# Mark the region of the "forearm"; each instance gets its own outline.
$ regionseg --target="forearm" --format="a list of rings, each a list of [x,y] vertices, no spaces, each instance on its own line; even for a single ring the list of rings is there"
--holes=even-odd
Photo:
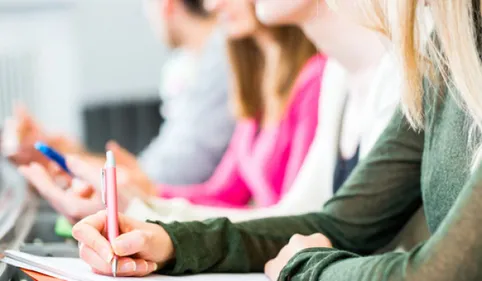
[[[217,272],[259,272],[263,271],[265,263],[277,255],[280,250],[288,243],[290,238],[295,234],[310,235],[316,233],[321,233],[325,235],[333,242],[334,246],[351,243],[337,225],[337,219],[322,213],[314,213],[299,216],[272,218],[235,224],[226,219],[216,219],[204,222],[193,222],[164,224],[160,222],[169,234],[176,250],[176,262],[174,267],[164,273],[175,275],[190,273]],[[382,238],[371,242],[367,242],[363,253],[377,249],[384,243],[388,243],[390,238]]]
[[[235,224],[226,219],[218,219],[202,222],[194,222],[165,224],[161,223],[169,234],[174,244],[176,251],[176,261],[174,267],[164,272],[168,274],[177,275],[188,273],[217,272],[261,272],[266,262],[278,254],[280,249],[287,244],[292,235],[297,233],[308,234],[320,232],[319,226],[318,215],[310,214],[299,217],[274,218]]]
[[[482,262],[482,226],[479,214],[482,204],[482,178],[481,171],[479,167],[479,173],[467,183],[458,197],[455,204],[431,238],[424,244],[419,246],[407,253],[391,253],[379,256],[361,258],[354,254],[333,249],[312,249],[304,251],[295,256],[283,271],[280,280],[287,280],[296,281],[300,280],[361,281],[393,281],[397,280],[412,281],[422,280],[427,281],[445,281],[460,280],[471,281],[482,280],[482,271],[479,266]]]
[[[380,256],[362,257],[352,253],[329,248],[312,248],[303,251],[297,254],[282,271],[278,280],[281,281],[303,281],[307,280],[320,281],[417,281],[421,280],[428,281],[427,279],[405,279],[406,275],[405,267],[408,263],[409,254],[405,253],[390,253]]]
[[[164,273],[176,275],[188,273],[219,272],[261,272],[266,262],[276,256],[294,234],[310,235],[316,233],[322,233],[330,239],[335,248],[351,246],[360,248],[358,253],[343,252],[346,257],[355,257],[359,254],[365,254],[373,252],[390,241],[391,236],[374,238],[355,245],[350,236],[362,232],[348,228],[346,233],[339,227],[340,223],[335,217],[322,213],[314,213],[293,217],[284,217],[272,218],[235,224],[226,219],[216,219],[204,222],[195,222],[162,224],[173,240],[176,251],[176,261],[175,266]],[[316,261],[320,256],[316,256],[312,261]]]

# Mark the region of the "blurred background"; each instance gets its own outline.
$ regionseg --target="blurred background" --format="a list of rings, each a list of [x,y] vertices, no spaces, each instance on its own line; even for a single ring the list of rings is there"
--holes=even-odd
[[[137,0],[0,0],[0,123],[9,115],[13,101],[19,100],[27,104],[31,112],[44,124],[48,124],[50,130],[66,132],[72,136],[86,141],[87,147],[95,151],[102,151],[106,140],[112,138],[122,140],[124,145],[133,152],[137,152],[148,143],[150,139],[157,134],[159,127],[153,120],[159,119],[159,100],[158,87],[161,67],[168,55],[168,51],[153,35],[144,16],[141,3]],[[110,126],[110,119],[120,120],[119,124],[127,122],[139,122],[144,118],[150,118],[151,127],[142,126],[143,132],[128,132],[136,126]],[[136,139],[125,138],[130,135],[135,135]]]
[[[83,140],[91,151],[104,151],[104,143],[111,138],[117,139],[132,152],[137,153],[158,133],[162,119],[159,115],[160,100],[158,90],[161,69],[169,54],[167,48],[157,41],[150,29],[139,0],[0,0],[0,125],[11,114],[14,101],[25,103],[35,117],[52,131],[65,132],[75,138]],[[24,182],[4,160],[0,160],[0,248],[21,248],[29,252],[44,255],[49,255],[74,253],[76,247],[55,236],[52,231],[57,215],[45,202],[39,201],[29,193]],[[0,280],[28,280],[22,273],[0,263]],[[142,122],[144,126],[134,126]]]

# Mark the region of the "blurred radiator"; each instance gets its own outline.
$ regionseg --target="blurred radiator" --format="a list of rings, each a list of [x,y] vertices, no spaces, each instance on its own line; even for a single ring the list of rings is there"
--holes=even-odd
[[[92,151],[97,152],[104,152],[106,142],[110,140],[115,140],[129,151],[136,154],[142,151],[154,137],[158,135],[160,127],[164,121],[159,112],[160,101],[156,99],[150,100],[143,100],[124,102],[100,104],[95,106],[89,106],[83,110],[84,129],[86,146]]]
[[[15,101],[24,101],[29,107],[33,101],[33,97],[29,96],[34,92],[34,76],[33,55],[28,53],[14,53],[9,52],[5,53],[0,53],[0,125],[4,121],[6,117],[12,114],[12,106]]]

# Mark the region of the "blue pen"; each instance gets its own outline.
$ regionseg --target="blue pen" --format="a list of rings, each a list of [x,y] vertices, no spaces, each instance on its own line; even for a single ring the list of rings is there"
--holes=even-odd
[[[71,175],[72,175],[71,171],[68,169],[66,161],[64,157],[58,152],[52,148],[41,142],[37,142],[36,144],[35,142],[35,148],[45,156],[52,161],[53,161],[57,164],[66,172]]]

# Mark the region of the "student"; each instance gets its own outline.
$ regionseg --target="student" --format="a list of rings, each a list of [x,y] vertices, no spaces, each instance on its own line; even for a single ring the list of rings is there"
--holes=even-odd
[[[234,129],[234,119],[228,107],[229,66],[227,60],[224,35],[217,27],[216,18],[204,10],[202,0],[155,0],[146,2],[146,10],[155,32],[175,51],[163,69],[160,93],[163,103],[161,111],[166,120],[158,135],[140,155],[138,163],[147,177],[157,183],[170,184],[192,184],[202,182],[209,178],[220,161],[226,149]],[[85,149],[64,137],[56,137],[43,131],[25,111],[20,111],[14,118],[17,124],[16,128],[20,131],[20,149],[14,149],[11,158],[21,164],[44,160],[33,149],[33,142],[41,139],[64,153],[77,154],[88,154]],[[91,161],[91,165],[98,171],[99,167],[97,161]]]
[[[137,261],[130,258],[121,259],[120,268],[123,275],[144,274],[156,269],[168,274],[210,272],[233,272],[266,271],[271,280],[321,280],[339,281],[376,280],[472,281],[481,280],[482,228],[479,215],[482,207],[482,180],[480,139],[482,112],[479,90],[482,86],[482,68],[480,62],[480,39],[481,0],[461,0],[457,1],[428,1],[434,16],[435,35],[428,47],[431,55],[428,59],[421,54],[416,26],[418,1],[398,2],[397,21],[387,21],[382,7],[375,1],[373,11],[377,11],[380,22],[389,25],[381,30],[389,34],[403,57],[405,83],[402,105],[368,156],[357,168],[335,197],[326,204],[323,211],[302,216],[266,219],[234,225],[225,219],[185,223],[159,224],[136,222],[121,216],[122,227],[132,230],[124,233],[111,246],[101,233],[105,219],[105,212],[89,217],[74,227],[74,235],[82,244],[80,253],[84,260],[100,272],[109,274],[108,257],[112,257],[112,249],[121,256],[136,255]],[[369,255],[390,241],[417,208],[420,202],[424,204],[429,227],[432,233],[431,238],[407,253],[389,253],[373,256]],[[148,238],[139,243],[128,243],[140,237]],[[350,1],[339,1],[341,8]],[[138,263],[137,271],[128,269]]]
[[[288,191],[301,165],[314,137],[317,125],[317,118],[320,83],[325,58],[317,53],[316,49],[299,28],[294,26],[270,27],[263,26],[256,20],[253,4],[247,0],[225,1],[226,8],[218,15],[229,37],[229,50],[234,76],[233,98],[238,119],[236,129],[227,152],[211,178],[203,184],[192,186],[175,187],[164,185],[156,187],[152,184],[127,184],[124,190],[129,191],[141,189],[149,193],[157,187],[162,197],[183,197],[194,203],[222,207],[230,207],[244,208],[250,203],[255,206],[263,207],[277,203],[283,194]],[[52,190],[59,190],[37,164],[21,168],[22,172],[50,202],[63,202],[62,196],[51,195]],[[76,175],[94,185],[98,183],[98,170],[94,169],[90,176],[85,176],[81,167],[92,169],[88,163],[77,158],[75,162],[70,159],[69,166]],[[119,177],[126,173],[135,179],[139,171],[132,162],[132,166],[124,167],[118,166]],[[119,159],[132,158],[128,155],[118,155],[119,147],[112,147]],[[96,213],[96,209],[84,210],[83,215],[87,212]],[[67,205],[61,212],[74,208]],[[139,195],[135,194],[129,200]]]
[[[158,196],[165,198],[183,198],[194,204],[225,207],[245,207],[249,205],[263,207],[276,204],[291,186],[301,166],[313,140],[318,122],[317,117],[321,77],[325,60],[321,55],[317,55],[315,46],[307,39],[299,28],[294,26],[268,27],[261,24],[256,18],[253,4],[247,0],[231,0],[222,2],[216,12],[229,37],[228,45],[234,76],[233,94],[238,122],[228,150],[211,178],[199,185],[179,186],[159,185]]]
[[[133,200],[125,213],[131,217],[139,219],[158,219],[164,221],[177,221],[200,220],[217,216],[221,213],[232,221],[240,221],[265,217],[301,214],[316,211],[336,192],[358,162],[366,156],[388,123],[400,99],[400,94],[401,76],[393,55],[389,52],[387,44],[382,43],[383,38],[379,34],[335,13],[320,13],[314,17],[309,13],[311,7],[304,5],[281,5],[276,1],[259,1],[256,5],[258,18],[267,24],[298,24],[323,53],[330,58],[323,73],[319,117],[320,125],[303,167],[290,190],[286,193],[278,204],[265,208],[235,209],[214,208],[197,205],[181,200],[164,200],[151,197],[146,204],[139,200]],[[223,0],[210,0],[211,9],[223,10]]]

